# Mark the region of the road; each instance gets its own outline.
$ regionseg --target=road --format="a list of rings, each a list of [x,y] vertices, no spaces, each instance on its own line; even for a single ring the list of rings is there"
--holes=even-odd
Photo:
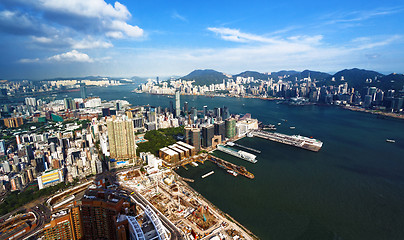
[[[133,192],[135,193],[129,196],[131,196],[138,202],[144,206],[149,206],[153,209],[160,219],[164,226],[165,227],[170,231],[171,235],[171,240],[177,240],[185,239],[174,224],[170,221],[162,214],[152,205],[148,203],[146,199],[145,200],[143,196],[136,192]],[[129,194],[134,191],[124,186],[121,186],[122,189],[128,193],[126,194]]]

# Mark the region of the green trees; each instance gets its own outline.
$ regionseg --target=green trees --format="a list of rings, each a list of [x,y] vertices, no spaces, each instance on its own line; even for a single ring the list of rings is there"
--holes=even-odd
[[[182,125],[181,127],[173,128],[162,129],[149,131],[147,132],[146,133],[144,138],[148,140],[148,142],[140,143],[138,144],[137,153],[138,156],[140,152],[150,152],[155,155],[157,156],[158,155],[158,151],[159,149],[170,145],[175,143],[176,141],[176,136],[180,135],[184,135],[184,128]]]

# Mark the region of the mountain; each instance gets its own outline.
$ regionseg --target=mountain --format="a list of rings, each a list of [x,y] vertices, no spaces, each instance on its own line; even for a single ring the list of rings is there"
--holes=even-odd
[[[193,80],[196,81],[192,84],[194,85],[203,85],[218,84],[223,83],[223,79],[228,79],[229,77],[220,72],[214,70],[208,69],[204,69],[206,70],[195,70],[187,75],[179,79],[191,81]]]
[[[373,84],[377,87],[383,90],[384,91],[391,89],[395,89],[397,91],[404,89],[404,74],[400,74],[392,73],[381,78]]]
[[[241,74],[233,75],[234,80],[235,79],[237,78],[235,77],[241,77],[245,78],[250,77],[254,77],[254,79],[268,80],[266,79],[270,78],[270,75],[261,73],[254,71],[247,71],[240,73]]]
[[[298,80],[301,79],[310,77],[313,80],[319,80],[317,81],[325,80],[331,77],[331,75],[327,73],[317,71],[305,70],[302,72],[297,72],[291,75],[290,76],[290,77],[284,79],[284,80],[289,81],[295,81],[297,77]]]
[[[325,81],[329,84],[337,84],[335,85],[342,84],[346,82],[347,82],[349,86],[354,88],[356,89],[360,89],[368,85],[370,81],[374,82],[383,77],[384,75],[380,73],[374,71],[355,68],[351,69],[345,69],[336,73],[331,77]],[[335,79],[335,82],[332,81],[332,77]],[[340,81],[343,76],[344,80]]]

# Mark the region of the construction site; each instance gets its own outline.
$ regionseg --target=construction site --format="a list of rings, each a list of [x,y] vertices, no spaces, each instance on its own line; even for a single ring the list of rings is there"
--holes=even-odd
[[[185,183],[181,177],[171,170],[166,169],[147,176],[138,170],[129,170],[119,173],[117,176],[119,183],[126,188],[135,191],[140,194],[181,231],[187,239],[253,239],[247,232],[234,222],[229,220],[229,216],[225,216],[221,211],[201,196]]]

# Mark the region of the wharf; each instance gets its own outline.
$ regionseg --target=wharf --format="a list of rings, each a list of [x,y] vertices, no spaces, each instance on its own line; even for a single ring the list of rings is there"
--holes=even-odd
[[[251,152],[262,153],[260,152],[262,151],[258,150],[248,147],[244,146],[233,142],[233,144],[227,144],[230,146],[234,145],[234,146],[248,150],[253,151]]]
[[[301,148],[312,151],[317,152],[322,148],[323,142],[320,141],[312,138],[302,137],[304,136],[294,135],[292,136],[284,134],[278,133],[273,133],[260,130],[255,130],[250,132],[253,136],[277,142]]]
[[[209,155],[210,156],[206,159],[208,160],[218,165],[218,166],[227,170],[232,170],[239,174],[244,176],[250,179],[252,179],[255,177],[252,173],[248,172],[246,168],[243,166],[239,166],[232,163],[226,161],[222,159],[215,156]]]

